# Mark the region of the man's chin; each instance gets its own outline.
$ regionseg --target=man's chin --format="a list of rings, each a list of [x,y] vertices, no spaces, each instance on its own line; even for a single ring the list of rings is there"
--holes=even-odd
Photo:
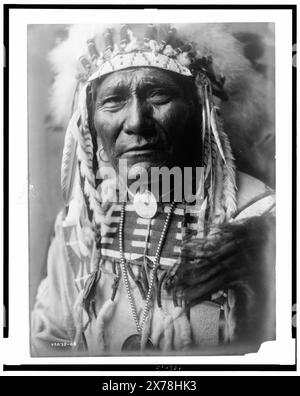
[[[135,168],[142,168],[146,171],[149,172],[150,169],[154,167],[168,166],[170,162],[169,157],[165,155],[165,152],[157,152],[157,151],[151,154],[149,153],[139,153],[135,155],[130,156],[128,155],[124,155],[119,158],[119,160],[122,160],[122,164],[125,164],[125,160],[129,172]]]

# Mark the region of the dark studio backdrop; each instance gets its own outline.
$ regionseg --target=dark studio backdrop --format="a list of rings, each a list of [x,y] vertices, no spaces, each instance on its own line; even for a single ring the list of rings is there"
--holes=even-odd
[[[60,189],[60,169],[65,130],[65,126],[53,124],[49,110],[49,98],[53,76],[48,57],[49,52],[66,34],[67,25],[28,25],[28,122],[29,170],[30,250],[30,307],[32,307],[39,282],[46,274],[47,253],[56,213],[63,207]],[[269,116],[256,122],[252,130],[229,130],[225,125],[225,129],[229,136],[236,159],[237,168],[263,181],[271,187],[275,189],[275,110],[274,55],[275,51],[273,25],[266,23],[236,23],[229,26],[235,37],[239,40],[243,47],[244,54],[249,60],[253,69],[263,76],[267,101],[264,106]]]

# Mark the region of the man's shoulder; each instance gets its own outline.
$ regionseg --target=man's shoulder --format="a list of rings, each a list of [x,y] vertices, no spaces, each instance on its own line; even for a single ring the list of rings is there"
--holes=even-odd
[[[245,173],[238,171],[236,176],[237,188],[237,204],[238,212],[242,212],[246,215],[252,215],[261,214],[269,209],[275,205],[274,191],[264,183],[256,178]]]

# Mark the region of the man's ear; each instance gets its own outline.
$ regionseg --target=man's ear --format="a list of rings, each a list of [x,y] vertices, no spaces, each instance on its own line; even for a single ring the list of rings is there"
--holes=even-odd
[[[97,132],[94,125],[94,114],[95,104],[93,92],[93,88],[91,84],[88,84],[86,88],[86,102],[88,117],[89,130],[90,130],[93,146],[93,169],[95,174],[96,174],[98,169],[97,158],[98,143],[97,140]]]
[[[94,114],[95,110],[96,88],[94,84],[89,84],[87,87],[86,96],[86,100],[88,116],[89,128],[91,132],[92,137],[96,138],[97,134],[97,133],[94,126]]]
[[[187,85],[184,88],[185,93],[185,97],[188,103],[189,107],[189,113],[191,118],[197,117],[197,116],[201,115],[202,110],[202,106],[199,100],[195,84],[194,82],[192,83],[189,81]]]
[[[202,105],[197,98],[190,101],[189,116],[188,123],[188,127],[191,140],[191,149],[193,152],[193,156],[196,162],[197,166],[203,166],[203,153],[202,130]]]

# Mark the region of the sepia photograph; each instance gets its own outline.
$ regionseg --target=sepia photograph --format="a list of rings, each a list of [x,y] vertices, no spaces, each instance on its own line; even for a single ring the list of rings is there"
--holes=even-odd
[[[30,347],[32,357],[62,356],[237,355],[258,351],[262,342],[276,340],[275,253],[275,33],[274,23],[239,23],[143,24],[32,24],[27,27],[28,87],[29,211]]]

